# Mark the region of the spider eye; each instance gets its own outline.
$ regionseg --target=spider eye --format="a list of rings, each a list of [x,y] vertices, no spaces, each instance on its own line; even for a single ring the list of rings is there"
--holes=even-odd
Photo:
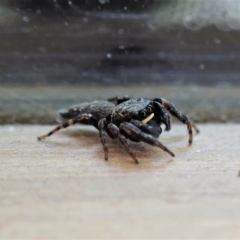
[[[153,109],[152,110],[152,106],[148,106],[146,109],[147,112],[150,113],[151,113]]]
[[[146,117],[146,112],[145,111],[141,111],[139,114],[139,116],[143,118]]]

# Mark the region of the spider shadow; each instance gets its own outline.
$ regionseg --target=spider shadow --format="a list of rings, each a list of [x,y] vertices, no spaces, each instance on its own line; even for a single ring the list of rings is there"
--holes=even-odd
[[[167,167],[171,164],[174,163],[174,159],[166,153],[160,149],[142,142],[136,143],[128,141],[131,150],[139,161],[139,164],[136,164],[128,153],[118,140],[113,140],[110,148],[109,149],[109,163],[115,168],[122,169],[126,171],[136,172],[143,171],[159,169],[163,169]]]
[[[87,127],[77,127],[68,129],[64,132],[62,133],[69,136],[70,137],[76,138],[83,137],[95,138],[99,138],[99,133],[94,127],[90,126],[85,126]]]
[[[171,164],[173,164],[175,159],[162,150],[156,147],[147,144],[142,142],[136,143],[128,141],[130,149],[136,156],[139,161],[139,164],[135,164],[133,160],[122,145],[117,139],[114,140],[108,137],[107,138],[107,143],[109,160],[105,162],[113,167],[128,170],[139,171],[150,169],[162,169],[167,167]],[[104,161],[104,154],[98,131],[93,127],[89,126],[83,127],[76,127],[62,131],[58,134],[69,137],[70,139],[74,138],[74,141],[80,142],[78,144],[84,148],[89,148],[89,145],[99,145],[99,147],[95,154],[96,154],[100,161]],[[185,137],[182,135],[178,135],[169,137],[161,142],[168,146],[174,153],[174,148],[169,146],[170,144],[175,142],[182,141]],[[53,143],[58,145],[65,146],[67,145],[56,142]],[[185,145],[180,149],[187,149]],[[159,140],[161,141],[161,137]]]

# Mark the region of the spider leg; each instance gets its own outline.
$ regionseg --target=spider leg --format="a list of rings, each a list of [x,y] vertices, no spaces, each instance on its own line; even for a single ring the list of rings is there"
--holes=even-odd
[[[50,136],[61,129],[66,128],[77,123],[79,123],[88,121],[92,121],[93,119],[91,114],[83,114],[75,118],[71,119],[68,121],[58,126],[48,133],[44,135],[38,137],[38,138],[36,139],[41,140],[45,138]]]
[[[175,155],[166,147],[160,142],[156,139],[150,135],[143,132],[137,127],[132,124],[128,122],[123,122],[122,124],[121,122],[120,129],[121,133],[125,136],[131,138],[139,139],[139,140],[147,143],[154,146],[158,147],[167,152],[172,156],[174,157]]]
[[[200,131],[193,121],[194,120],[191,120],[191,124],[193,129],[194,129],[197,134],[200,132]]]
[[[106,118],[102,118],[102,120],[101,118],[98,124],[99,133],[100,137],[103,147],[105,155],[105,159],[107,162],[108,158],[108,149],[106,143],[106,133],[110,136],[108,137],[115,138],[115,136],[111,133],[107,127],[107,123]]]
[[[117,96],[110,98],[107,99],[109,100],[107,101],[112,102],[116,105],[117,105],[128,100],[130,100],[130,97],[127,95],[123,95],[125,96]]]
[[[140,129],[144,132],[151,135],[155,138],[159,138],[160,135],[162,131],[161,127],[155,122],[153,121],[148,122],[151,124],[142,123],[144,122],[137,120],[133,119],[129,122],[131,123]]]
[[[165,126],[165,131],[170,131],[171,127],[171,125],[170,116],[168,112],[164,107],[163,105],[156,101],[155,104],[155,105],[158,109],[160,120],[166,127]]]
[[[173,104],[166,100],[162,98],[158,98],[160,99],[154,99],[159,102],[160,102],[167,111],[169,111],[169,112],[183,123],[187,125],[187,127],[189,135],[189,144],[191,144],[193,139],[192,128],[198,133],[199,131],[196,126],[189,121],[187,117],[178,110]]]
[[[125,148],[128,154],[132,157],[136,164],[140,163],[139,162],[134,154],[131,150],[125,137],[120,134],[120,130],[117,126],[112,123],[109,123],[107,127],[111,133],[115,138],[118,138],[121,143]]]

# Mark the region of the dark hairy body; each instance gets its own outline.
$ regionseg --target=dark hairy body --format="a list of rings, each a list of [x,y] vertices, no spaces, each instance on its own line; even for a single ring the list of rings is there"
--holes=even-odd
[[[106,145],[106,135],[113,139],[118,138],[121,143],[125,148],[129,155],[134,159],[135,163],[139,163],[136,157],[130,149],[127,140],[128,139],[134,142],[140,142],[142,141],[154,146],[158,147],[167,152],[172,156],[175,156],[170,150],[157,140],[162,132],[161,124],[165,125],[165,130],[168,131],[171,129],[170,113],[187,126],[189,137],[189,144],[191,144],[193,138],[192,131],[192,127],[198,132],[196,126],[191,123],[185,115],[175,108],[173,104],[162,98],[149,99],[145,98],[131,99],[128,96],[118,97],[111,98],[105,101],[94,101],[73,106],[66,111],[61,111],[60,114],[65,122],[55,128],[47,134],[37,138],[40,140],[49,136],[61,129],[77,123],[92,125],[98,129],[105,155],[105,160],[108,160],[108,149]]]

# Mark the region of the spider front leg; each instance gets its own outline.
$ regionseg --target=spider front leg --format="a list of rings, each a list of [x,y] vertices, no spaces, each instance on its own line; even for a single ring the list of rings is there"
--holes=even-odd
[[[167,152],[172,156],[174,157],[175,156],[173,152],[172,152],[160,142],[156,139],[150,135],[143,132],[137,127],[132,124],[128,122],[124,122],[120,124],[120,130],[123,135],[131,139],[137,139],[144,142],[154,146],[158,147]]]
[[[125,137],[120,134],[120,130],[117,126],[112,123],[109,123],[107,127],[110,132],[111,132],[112,136],[114,136],[114,138],[118,138],[121,143],[125,148],[129,155],[132,157],[136,164],[140,163],[139,162],[133,152],[131,151],[126,139],[125,138]]]
[[[192,131],[192,127],[198,134],[199,132],[199,131],[197,127],[188,120],[187,116],[186,116],[179,111],[173,104],[166,100],[162,98],[158,98],[160,99],[153,99],[156,101],[162,104],[164,108],[183,123],[187,125],[187,127],[189,135],[189,144],[192,144],[193,136]]]
[[[147,124],[142,122],[142,121],[137,120],[133,119],[129,122],[131,123],[137,127],[144,132],[151,135],[152,136],[157,139],[160,135],[162,131],[161,127],[154,121],[150,120]]]
[[[45,138],[50,136],[61,129],[66,128],[77,123],[82,123],[82,122],[86,123],[87,121],[91,122],[91,123],[95,121],[95,120],[91,114],[83,114],[75,118],[71,119],[68,121],[58,126],[48,133],[44,135],[38,137],[38,138],[36,139],[41,140]]]

